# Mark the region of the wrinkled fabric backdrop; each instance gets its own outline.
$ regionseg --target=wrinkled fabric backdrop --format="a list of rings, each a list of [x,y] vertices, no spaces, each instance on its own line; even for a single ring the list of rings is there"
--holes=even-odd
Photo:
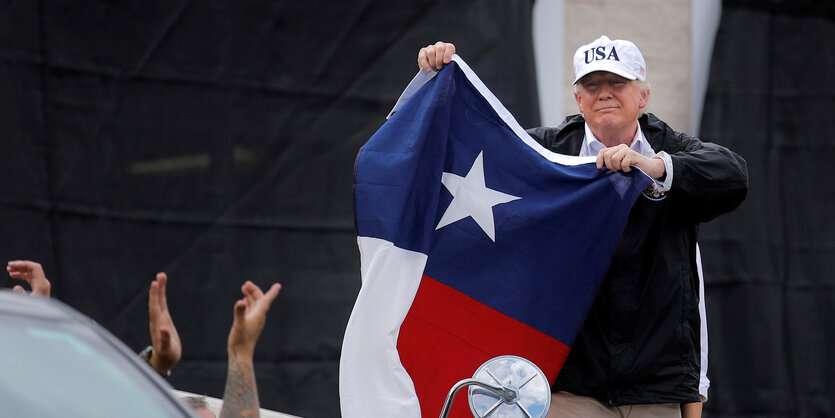
[[[750,184],[748,197],[738,210],[703,226],[700,241],[704,260],[710,356],[709,360],[710,400],[705,406],[708,417],[835,417],[835,360],[832,356],[835,337],[835,277],[830,270],[835,257],[835,53],[835,1],[786,0],[756,1],[725,1],[715,43],[700,135],[738,151],[748,162]]]
[[[455,39],[484,79],[527,127],[539,123],[530,30],[532,1],[207,1],[125,2],[41,0],[0,2],[0,154],[5,174],[0,177],[0,256],[4,260],[23,258],[40,261],[53,282],[54,296],[94,318],[137,351],[148,345],[147,290],[157,271],[169,273],[168,303],[184,345],[184,356],[169,380],[178,389],[222,397],[226,371],[226,339],[232,319],[232,307],[246,279],[264,287],[276,280],[285,286],[271,311],[256,351],[256,373],[262,406],[306,417],[338,417],[338,362],[344,329],[360,285],[359,258],[353,219],[353,165],[358,149],[378,128],[415,72],[418,48],[439,39]]]
[[[178,389],[222,397],[226,366],[226,338],[241,283],[248,279],[264,287],[277,280],[285,286],[272,309],[256,352],[256,372],[262,406],[306,417],[338,417],[338,361],[343,332],[360,284],[352,205],[352,168],[358,148],[374,133],[415,71],[416,50],[437,39],[455,40],[465,59],[525,127],[539,125],[531,35],[531,0],[342,2],[232,1],[191,2],[15,1],[0,1],[0,158],[5,169],[0,179],[0,259],[40,260],[53,284],[54,296],[95,319],[137,351],[150,343],[147,325],[147,288],[157,271],[169,273],[168,303],[184,345],[184,357],[169,380]],[[751,192],[740,210],[705,226],[702,234],[710,331],[712,390],[706,413],[712,417],[833,415],[835,362],[828,358],[835,335],[832,307],[834,278],[824,264],[835,254],[833,155],[834,38],[832,7],[826,2],[733,2],[724,5],[701,136],[738,150],[749,161]]]

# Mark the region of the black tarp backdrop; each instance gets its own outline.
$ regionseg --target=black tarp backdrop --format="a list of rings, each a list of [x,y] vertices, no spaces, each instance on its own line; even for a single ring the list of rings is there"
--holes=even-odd
[[[708,315],[711,389],[705,416],[716,417],[835,417],[835,360],[832,356],[835,343],[835,277],[830,270],[835,254],[835,80],[835,1],[771,1],[725,1],[714,50],[700,135],[730,147],[748,159],[750,183],[749,196],[739,209],[704,226],[700,237],[705,263],[706,301]]]
[[[157,271],[169,273],[169,304],[184,345],[184,357],[169,380],[180,389],[221,397],[226,369],[225,343],[240,285],[249,278],[262,287],[279,280],[285,287],[272,309],[256,353],[256,371],[262,406],[308,417],[338,417],[338,362],[343,332],[360,284],[352,205],[352,168],[357,149],[374,133],[415,71],[418,48],[439,39],[455,41],[467,60],[525,127],[539,124],[530,28],[532,0],[454,1],[104,1],[0,1],[0,158],[5,174],[0,177],[0,259],[40,260],[53,284],[54,296],[91,316],[137,351],[148,344],[147,287]]]

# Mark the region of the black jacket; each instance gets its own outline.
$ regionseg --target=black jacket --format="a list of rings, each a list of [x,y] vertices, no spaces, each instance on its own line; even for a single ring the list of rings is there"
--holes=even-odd
[[[654,115],[646,114],[639,119],[640,127],[655,152],[665,151],[671,156],[673,171],[671,190],[659,198],[648,193],[639,197],[630,212],[629,219],[593,306],[552,389],[595,398],[610,406],[638,404],[695,402],[699,400],[700,361],[698,296],[698,278],[695,260],[698,224],[735,209],[744,199],[747,191],[747,168],[744,160],[730,150],[674,131]],[[527,131],[549,150],[562,154],[577,155],[584,139],[584,120],[581,115],[569,116],[558,128],[537,128]]]

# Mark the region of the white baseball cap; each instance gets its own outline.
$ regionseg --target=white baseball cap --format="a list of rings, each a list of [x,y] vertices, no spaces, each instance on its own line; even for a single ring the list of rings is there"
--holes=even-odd
[[[605,71],[613,73],[631,80],[646,80],[646,66],[644,58],[635,44],[626,40],[611,40],[606,36],[602,36],[593,42],[578,48],[574,55],[573,63],[575,75],[574,85],[584,76],[594,71]]]

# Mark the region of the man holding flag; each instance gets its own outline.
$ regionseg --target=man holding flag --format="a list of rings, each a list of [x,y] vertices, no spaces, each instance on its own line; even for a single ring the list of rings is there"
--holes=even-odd
[[[678,403],[698,401],[698,316],[694,259],[696,224],[732,209],[744,198],[747,182],[744,160],[727,150],[674,132],[652,115],[638,117],[650,94],[633,80],[645,80],[643,61],[638,51],[618,50],[601,37],[602,45],[590,45],[577,70],[577,101],[581,112],[556,129],[541,128],[525,132],[459,57],[451,44],[439,43],[420,50],[419,62],[424,69],[407,89],[389,119],[360,151],[355,169],[355,210],[364,282],[347,328],[340,367],[340,393],[343,417],[437,416],[449,388],[491,358],[507,354],[523,356],[538,365],[553,384],[563,367],[554,389],[563,390],[552,397],[552,411],[585,416],[613,406],[641,404],[645,413],[677,411]],[[457,402],[452,416],[469,416],[464,403]],[[582,410],[589,399],[597,403]]]
[[[636,416],[680,416],[679,405],[696,406],[700,415],[699,380],[700,353],[696,240],[698,224],[735,209],[744,199],[747,191],[747,168],[744,160],[730,150],[674,131],[652,114],[642,114],[650,93],[643,56],[632,42],[602,37],[577,49],[574,58],[574,95],[581,114],[568,117],[558,128],[533,128],[527,132],[549,150],[570,155],[596,155],[598,167],[626,171],[635,166],[654,179],[653,187],[644,193],[631,210],[627,226],[618,244],[596,300],[553,388],[551,416],[606,416],[630,409]],[[419,67],[427,71],[440,69],[455,51],[453,44],[438,42],[419,51]]]

